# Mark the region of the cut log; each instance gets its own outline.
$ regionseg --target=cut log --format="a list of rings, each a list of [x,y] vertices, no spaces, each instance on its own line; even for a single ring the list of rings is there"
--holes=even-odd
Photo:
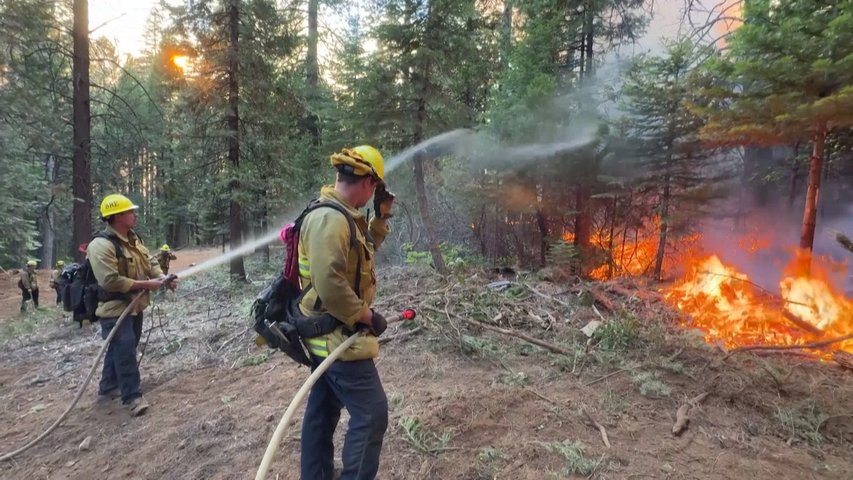
[[[690,409],[690,405],[686,404],[680,406],[676,413],[676,420],[674,425],[672,429],[672,433],[677,436],[681,434],[687,427],[689,423],[689,418],[688,414]]]
[[[615,307],[610,299],[601,291],[594,287],[591,286],[587,288],[594,300],[602,307],[606,310],[610,312],[614,312],[616,311]]]

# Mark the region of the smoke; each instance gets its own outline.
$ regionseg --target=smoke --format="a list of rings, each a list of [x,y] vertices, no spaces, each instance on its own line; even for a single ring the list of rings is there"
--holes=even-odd
[[[701,228],[702,237],[701,245],[706,253],[715,254],[725,263],[748,275],[751,281],[772,292],[779,293],[779,282],[785,275],[785,271],[795,257],[799,244],[802,216],[802,209],[795,208],[788,212],[783,207],[753,207],[739,222],[734,219],[715,219],[703,221]],[[849,294],[853,292],[853,278],[848,276],[848,268],[842,268],[850,263],[851,253],[842,248],[834,239],[836,231],[853,233],[853,205],[848,205],[843,209],[834,213],[819,216],[816,226],[813,253],[814,260],[829,277],[830,284],[843,289]]]
[[[583,127],[566,129],[562,140],[516,145],[503,145],[487,132],[468,129],[459,129],[441,134],[392,156],[388,161],[386,169],[393,169],[420,154],[429,159],[448,156],[464,159],[471,166],[501,170],[522,168],[541,160],[551,159],[558,155],[567,153],[587,147],[596,141],[597,126],[587,125]]]

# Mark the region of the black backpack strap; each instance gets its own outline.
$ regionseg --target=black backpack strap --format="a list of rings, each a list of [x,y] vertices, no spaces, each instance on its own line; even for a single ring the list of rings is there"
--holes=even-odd
[[[113,244],[118,264],[119,275],[127,277],[129,272],[128,270],[127,259],[120,241],[117,235],[111,232],[106,231],[102,231],[95,234],[93,238],[101,238],[109,240]],[[108,301],[128,298],[127,294],[115,292],[108,292],[98,285],[98,295],[100,301]],[[95,276],[90,266],[88,270],[89,275]]]
[[[350,232],[350,249],[354,248],[357,244],[356,227],[354,219],[347,209],[341,205],[335,202],[316,199],[309,203],[294,223],[294,227],[299,231],[301,227],[302,222],[307,214],[319,208],[331,208],[343,214],[347,221]],[[357,260],[354,291],[359,298],[361,298],[360,283],[361,285],[361,255],[357,255]],[[312,310],[318,311],[323,303],[321,299],[318,294]],[[299,298],[299,302],[312,287],[310,283],[303,291]]]

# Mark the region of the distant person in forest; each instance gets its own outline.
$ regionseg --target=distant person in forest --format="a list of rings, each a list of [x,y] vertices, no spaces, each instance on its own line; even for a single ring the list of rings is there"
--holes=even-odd
[[[164,274],[169,275],[170,263],[171,260],[176,260],[177,256],[173,253],[172,253],[168,244],[164,244],[155,256],[155,258],[161,269]]]
[[[62,288],[61,281],[61,276],[62,272],[65,267],[65,262],[61,260],[56,262],[56,268],[51,272],[51,276],[49,282],[49,286],[56,291],[56,305],[61,305],[62,301],[61,288]]]
[[[37,273],[36,269],[37,263],[34,259],[27,262],[26,268],[21,271],[20,278],[18,284],[22,294],[21,308],[21,312],[26,311],[26,302],[31,299],[36,309],[39,307],[39,290]]]
[[[100,321],[102,338],[106,339],[115,326],[121,314],[131,303],[138,292],[145,292],[122,322],[107,349],[99,389],[99,400],[109,400],[120,395],[122,402],[129,410],[131,416],[138,416],[146,412],[149,407],[140,390],[140,374],[137,361],[136,350],[142,334],[143,312],[149,303],[148,291],[155,291],[165,284],[169,288],[175,288],[176,280],[164,283],[166,277],[156,262],[151,261],[150,253],[133,230],[137,223],[137,207],[127,196],[112,194],[105,197],[100,206],[101,219],[107,222],[106,228],[92,239],[87,248],[87,258],[98,284],[99,298],[96,314]]]
[[[318,319],[330,316],[336,321],[331,330],[304,340],[315,368],[349,336],[362,329],[370,333],[360,336],[320,378],[310,392],[304,416],[301,443],[301,480],[332,479],[334,474],[334,434],[344,406],[350,416],[342,453],[343,470],[338,478],[342,480],[373,480],[378,470],[384,434],[388,424],[388,403],[374,360],[379,354],[378,336],[386,329],[386,320],[380,313],[370,307],[376,294],[375,251],[389,233],[388,221],[394,199],[384,186],[384,159],[374,147],[364,145],[333,155],[330,161],[337,171],[336,183],[322,188],[319,200],[333,204],[337,208],[317,208],[307,213],[301,226],[298,247],[298,265],[302,293],[298,307],[305,317]],[[367,205],[372,196],[375,216],[370,222],[359,210]]]

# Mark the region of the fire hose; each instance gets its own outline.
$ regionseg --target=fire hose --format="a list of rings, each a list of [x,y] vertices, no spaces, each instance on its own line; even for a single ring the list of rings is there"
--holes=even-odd
[[[342,343],[334,350],[330,354],[312,373],[298,391],[284,413],[274,432],[263,457],[254,480],[264,480],[282,437],[296,410],[314,385],[325,372],[341,355],[344,351],[351,347],[354,342],[366,332],[361,329]],[[390,320],[388,324],[414,319],[417,313],[412,309],[405,309],[397,318]]]
[[[40,435],[25,445],[18,449],[0,456],[0,461],[4,461],[9,460],[34,446],[45,438],[63,422],[79,401],[92,378],[101,360],[109,346],[113,338],[119,330],[121,324],[136,305],[146,291],[141,291],[134,296],[131,301],[118,318],[97,355],[85,379],[81,385],[72,401],[63,413]],[[178,276],[172,274],[165,278],[163,283],[167,283]]]

